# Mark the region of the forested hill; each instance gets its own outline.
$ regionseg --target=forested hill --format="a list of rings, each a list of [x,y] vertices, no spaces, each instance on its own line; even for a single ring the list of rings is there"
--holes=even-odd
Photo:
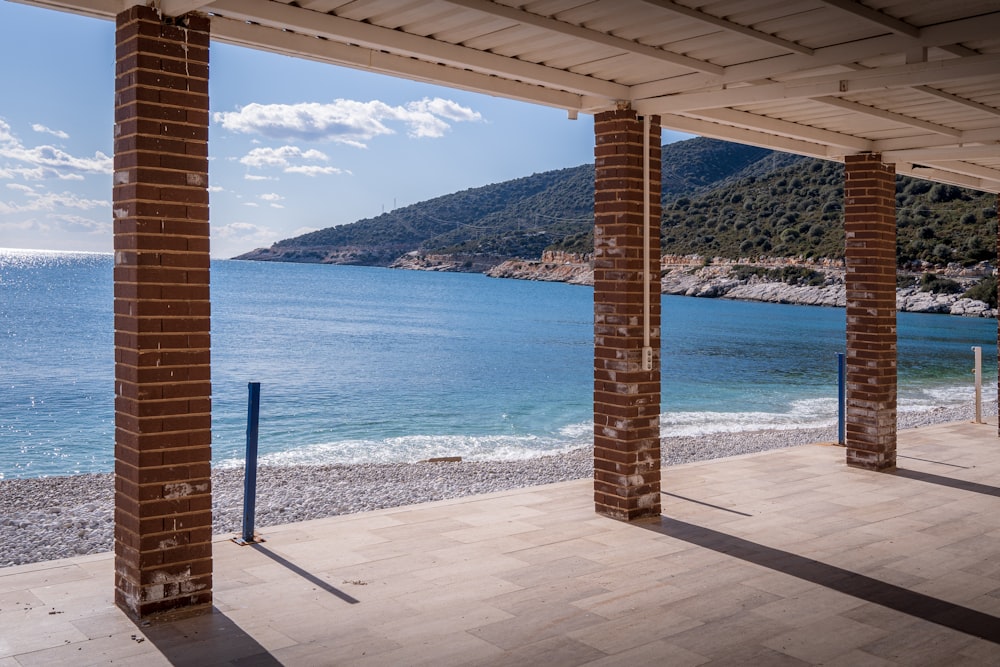
[[[512,258],[537,259],[545,248],[567,237],[591,232],[593,220],[594,164],[534,174],[534,175],[442,196],[349,224],[332,227],[278,242],[266,249],[259,249],[238,257],[242,259],[384,265],[409,252],[483,254],[502,259]],[[771,150],[700,138],[663,146],[663,198],[666,203],[680,196],[702,193],[762,161],[773,160]]]
[[[704,138],[698,138],[663,146],[663,204],[662,247],[665,254],[730,257],[842,257],[844,244],[842,225],[843,165]],[[538,259],[546,249],[585,253],[593,250],[593,164],[539,174],[438,197],[371,218],[288,239],[238,257],[244,259],[376,265],[384,266],[409,253],[483,258],[483,262],[466,262],[472,271],[508,258]],[[996,196],[900,176],[897,180],[898,258],[901,264],[916,260],[937,264],[977,262],[995,256]]]

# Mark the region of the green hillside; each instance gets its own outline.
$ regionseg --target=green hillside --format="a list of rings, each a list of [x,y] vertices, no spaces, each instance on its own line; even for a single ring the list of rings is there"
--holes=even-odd
[[[712,257],[843,257],[843,216],[843,165],[715,140],[699,138],[663,146],[662,245],[663,253]],[[350,224],[327,228],[245,254],[240,259],[387,265],[406,253],[479,255],[496,259],[538,259],[545,249],[587,253],[593,250],[593,164],[537,174],[439,197]],[[970,264],[995,257],[997,231],[996,196],[905,177],[897,177],[898,258],[901,265],[915,261]]]
[[[426,253],[471,253],[507,258],[537,259],[544,249],[571,236],[590,233],[593,223],[594,167],[590,164],[543,173],[435,198],[347,225],[332,227],[278,242],[269,248],[246,253],[240,259],[387,265],[401,255],[415,250]],[[774,155],[765,149],[701,138],[663,146],[663,189],[665,202],[683,193],[701,192]]]
[[[663,211],[662,246],[665,253],[728,257],[787,256],[842,258],[845,249],[842,219],[844,172],[842,164],[808,159],[760,176],[752,176],[698,196],[677,198]],[[955,262],[969,264],[995,257],[997,228],[996,196],[902,176],[897,177],[897,260],[902,265],[918,260],[936,264]]]

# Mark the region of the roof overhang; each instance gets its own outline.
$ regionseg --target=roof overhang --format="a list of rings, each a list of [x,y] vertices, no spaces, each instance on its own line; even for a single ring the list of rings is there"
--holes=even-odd
[[[28,4],[109,19],[134,4],[154,5],[166,17],[196,11],[211,15],[213,40],[564,109],[572,116],[630,105],[642,114],[659,114],[665,128],[827,159],[842,160],[845,155],[874,152],[896,165],[897,172],[992,192],[1000,192],[1000,7],[995,0],[783,0],[775,2],[748,0],[354,0],[14,0]]]

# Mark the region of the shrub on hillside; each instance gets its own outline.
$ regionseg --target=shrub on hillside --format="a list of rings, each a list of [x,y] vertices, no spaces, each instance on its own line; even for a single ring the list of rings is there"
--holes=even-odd
[[[998,303],[997,296],[997,276],[990,276],[985,278],[962,294],[963,298],[975,299],[986,303],[992,308],[996,308]]]
[[[941,277],[936,274],[930,273],[925,273],[921,279],[920,286],[920,291],[944,294],[954,294],[962,291],[962,286],[957,282],[950,279]]]

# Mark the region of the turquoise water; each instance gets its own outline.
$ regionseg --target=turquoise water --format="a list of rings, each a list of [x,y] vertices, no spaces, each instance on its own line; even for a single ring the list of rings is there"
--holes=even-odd
[[[264,462],[299,463],[418,460],[432,456],[459,455],[468,458],[520,458],[587,445],[592,427],[592,290],[583,286],[490,279],[480,275],[444,274],[357,267],[216,261],[212,265],[213,333],[213,449],[216,466],[239,463],[245,440],[247,381],[262,382],[260,450]],[[112,259],[107,255],[0,251],[0,478],[110,471],[113,459]],[[835,353],[844,347],[844,310],[664,296],[664,435],[834,424],[836,408]],[[981,345],[987,364],[986,387],[995,388],[996,321],[901,313],[899,320],[901,410],[971,403],[971,345]]]

